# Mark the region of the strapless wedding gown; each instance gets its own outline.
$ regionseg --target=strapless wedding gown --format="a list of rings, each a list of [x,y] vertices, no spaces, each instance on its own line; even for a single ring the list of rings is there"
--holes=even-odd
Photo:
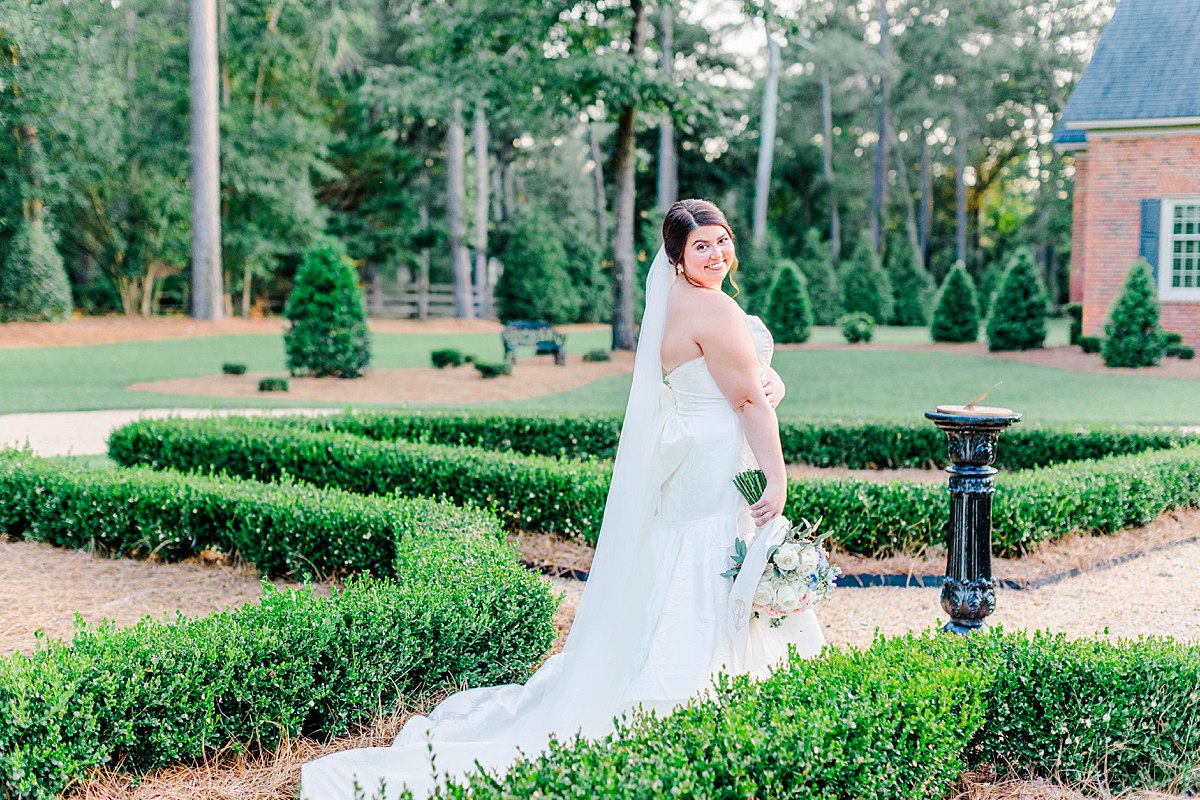
[[[738,416],[720,392],[702,356],[678,366],[665,377],[666,411],[658,457],[659,497],[648,538],[658,570],[645,612],[651,621],[636,659],[616,666],[615,693],[608,697],[573,678],[569,662],[571,647],[547,660],[526,684],[472,689],[451,695],[426,717],[416,716],[407,723],[391,747],[349,750],[304,765],[301,789],[305,800],[340,800],[353,797],[356,784],[369,796],[385,785],[381,796],[396,797],[406,784],[417,798],[426,796],[436,785],[428,754],[431,742],[439,775],[457,777],[478,768],[503,771],[519,754],[533,755],[544,749],[552,734],[562,741],[577,733],[596,738],[612,731],[613,718],[637,707],[667,712],[708,688],[717,672],[743,672],[762,678],[786,655],[791,644],[803,658],[818,654],[825,640],[812,610],[792,616],[775,628],[767,620],[751,619],[746,636],[734,637],[728,610],[732,580],[719,574],[729,567],[734,537],[753,539],[757,529],[731,478],[739,471],[756,466]],[[770,332],[756,316],[746,318],[762,371],[770,365],[774,347]],[[744,652],[735,652],[734,642],[745,642]]]

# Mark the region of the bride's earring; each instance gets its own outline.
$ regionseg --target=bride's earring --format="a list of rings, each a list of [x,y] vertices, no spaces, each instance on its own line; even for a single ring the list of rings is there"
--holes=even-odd
[[[683,275],[684,271],[683,265],[680,262],[675,265],[676,274]]]

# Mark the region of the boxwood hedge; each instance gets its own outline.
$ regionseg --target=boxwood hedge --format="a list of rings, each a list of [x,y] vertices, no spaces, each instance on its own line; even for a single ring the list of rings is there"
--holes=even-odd
[[[351,412],[329,416],[262,419],[258,424],[296,426],[308,430],[350,433],[382,441],[408,441],[458,445],[560,457],[613,459],[622,421],[617,415],[563,416],[522,416],[469,412]],[[887,468],[946,466],[948,462],[945,434],[923,420],[911,424],[854,420],[804,422],[781,421],[780,432],[786,462],[807,463],[820,467]],[[1170,429],[1097,427],[1038,427],[1021,424],[1005,432],[998,448],[997,466],[1006,469],[1026,469],[1072,461],[1175,448],[1200,442],[1200,435]]]
[[[375,441],[345,434],[310,433],[300,429],[263,425],[253,420],[146,420],[116,430],[110,440],[110,456],[119,463],[193,470],[220,470],[264,480],[288,475],[357,492],[438,495],[494,508],[512,527],[595,538],[599,530],[611,467],[606,462],[561,460],[538,456],[519,457],[476,448]],[[1200,505],[1200,444],[1176,449],[1065,464],[1003,476],[997,484],[993,512],[995,554],[1018,555],[1034,543],[1081,530],[1104,534],[1149,521],[1165,510]],[[886,555],[944,541],[950,504],[944,486],[897,482],[874,482],[848,478],[790,480],[787,515],[793,519],[822,516],[836,543],[851,552]]]
[[[519,761],[503,779],[478,775],[444,788],[441,797],[478,800],[518,797],[702,798],[923,798],[949,796],[962,769],[993,764],[1004,774],[1057,777],[1069,783],[1097,783],[1117,792],[1139,787],[1194,791],[1200,783],[1200,648],[1163,640],[1109,643],[1039,633],[1030,637],[994,631],[962,637],[934,634],[881,639],[865,651],[828,651],[819,660],[795,660],[762,682],[722,677],[716,690],[668,717],[642,716],[621,722],[615,734],[597,742],[578,739],[554,743],[545,754]]]
[[[225,747],[275,746],[283,737],[339,735],[383,709],[444,685],[480,685],[525,680],[553,640],[554,601],[537,577],[523,569],[486,514],[453,509],[405,510],[405,504],[295,488],[289,490],[312,501],[331,501],[347,524],[380,523],[373,537],[390,542],[368,560],[382,570],[383,553],[390,553],[395,578],[356,577],[327,599],[306,590],[279,591],[267,584],[262,602],[202,618],[165,623],[147,619],[132,628],[78,626],[72,643],[42,643],[34,653],[0,660],[0,796],[16,798],[52,798],[77,783],[91,767],[109,763],[134,772],[201,757]],[[130,517],[112,524],[105,535],[125,531],[135,516],[157,530],[178,514],[174,508],[160,520],[148,509],[156,501],[194,501],[201,517],[227,500],[248,510],[252,489],[244,483],[138,473],[109,493],[115,475],[57,475],[52,467],[10,453],[0,454],[6,530],[32,536],[45,531],[50,517],[61,514],[82,529],[105,526],[105,516]],[[172,495],[162,487],[190,482],[216,491]],[[259,486],[258,502],[267,507],[283,489]],[[272,531],[279,520],[264,508],[262,532]],[[62,506],[52,497],[59,490],[74,495]],[[140,553],[157,539],[155,534],[132,548]],[[23,491],[30,479],[40,483],[41,491]],[[299,502],[283,509],[282,518],[306,504]],[[331,523],[312,535],[334,536]],[[296,516],[298,525],[319,518]]]
[[[238,556],[255,565],[260,574],[325,577],[352,572],[393,573],[398,541],[407,535],[456,535],[499,539],[504,535],[496,519],[488,514],[429,499],[391,499],[383,501],[332,488],[321,488],[286,481],[274,485],[228,476],[197,476],[146,469],[82,471],[10,451],[0,451],[0,533],[70,548],[86,548],[114,556],[186,558],[211,547]]]
[[[311,433],[299,428],[265,426],[248,419],[220,419],[139,421],[115,430],[109,440],[109,456],[119,464],[227,473],[260,480],[276,480],[286,475],[309,483],[365,494],[441,497],[494,510],[510,527],[574,535],[596,535],[603,512],[611,466],[604,462],[563,460],[542,456],[514,457],[510,454],[478,448],[404,442],[383,442],[337,433]]]

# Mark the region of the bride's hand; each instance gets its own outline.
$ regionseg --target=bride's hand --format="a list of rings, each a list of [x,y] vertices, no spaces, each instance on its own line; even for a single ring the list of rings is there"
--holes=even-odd
[[[786,501],[786,482],[773,483],[769,481],[759,501],[750,506],[751,515],[757,526],[761,526],[781,515]]]
[[[776,408],[786,393],[786,387],[777,372],[770,368],[768,368],[762,382],[764,392],[772,408]]]

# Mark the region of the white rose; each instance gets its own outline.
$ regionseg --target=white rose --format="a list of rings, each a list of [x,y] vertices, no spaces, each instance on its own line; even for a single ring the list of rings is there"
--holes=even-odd
[[[806,573],[814,572],[818,568],[820,560],[819,555],[815,547],[806,547],[800,555],[800,566],[802,571]]]
[[[795,608],[800,598],[796,590],[789,583],[782,583],[775,588],[774,597],[774,606],[778,609],[786,612]]]
[[[793,571],[801,562],[801,555],[796,546],[791,544],[785,544],[780,546],[779,550],[774,554],[774,561],[780,570],[787,571]]]
[[[769,581],[763,580],[757,585],[753,598],[753,603],[762,606],[770,606],[773,600],[775,592],[772,585]]]

